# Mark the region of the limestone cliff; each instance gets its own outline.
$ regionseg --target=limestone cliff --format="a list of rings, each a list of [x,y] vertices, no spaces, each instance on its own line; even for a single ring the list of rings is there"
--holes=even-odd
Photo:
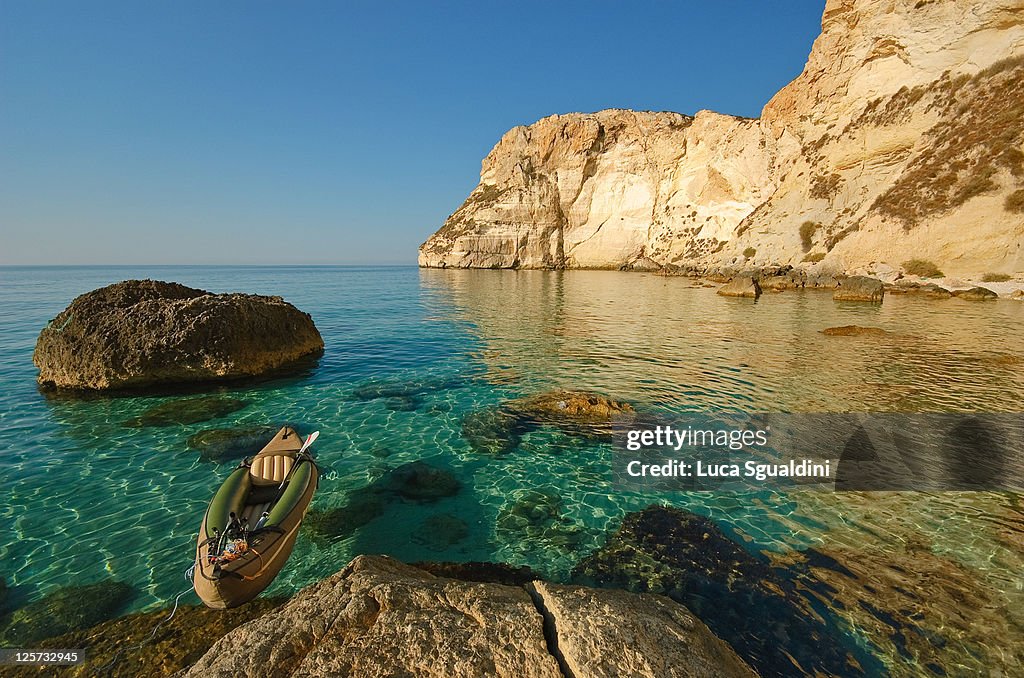
[[[506,133],[483,162],[480,183],[464,203],[420,249],[419,264],[426,267],[704,269],[722,266],[795,265],[847,271],[893,266],[912,258],[932,260],[949,275],[1024,272],[1024,0],[827,0],[819,35],[802,74],[773,97],[757,120],[701,111],[692,117],[676,113],[613,110],[552,116]]]

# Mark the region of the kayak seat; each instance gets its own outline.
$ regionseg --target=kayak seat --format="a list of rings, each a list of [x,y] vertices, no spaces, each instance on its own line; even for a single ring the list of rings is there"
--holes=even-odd
[[[288,476],[294,463],[294,458],[290,455],[281,454],[277,455],[259,455],[253,459],[249,472],[253,487],[259,487],[271,485],[280,485]]]

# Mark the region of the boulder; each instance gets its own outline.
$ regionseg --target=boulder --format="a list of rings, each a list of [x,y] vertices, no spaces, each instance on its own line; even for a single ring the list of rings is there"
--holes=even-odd
[[[717,294],[724,296],[736,297],[755,298],[759,297],[762,291],[760,284],[752,275],[742,275],[734,278],[718,290]]]
[[[45,386],[85,390],[130,389],[162,385],[211,382],[262,375],[295,366],[302,358],[320,353],[324,343],[310,316],[278,297],[243,294],[215,294],[174,283],[145,280],[128,280],[80,295],[42,330],[37,340],[32,362],[39,368],[38,382]]]
[[[884,285],[880,280],[864,276],[853,276],[841,280],[833,293],[833,299],[837,301],[864,301],[877,303],[882,301],[884,296]]]
[[[272,615],[265,615],[228,633],[183,675],[190,678],[224,675],[381,676],[459,677],[494,676],[540,678],[615,676],[754,676],[734,652],[682,606],[661,597],[534,583],[524,587],[443,578],[383,556],[359,556],[340,572],[302,591]]]
[[[1013,300],[1024,301],[1024,289],[1019,289],[1012,292],[1008,297]]]
[[[803,288],[803,282],[790,275],[779,274],[763,278],[757,283],[762,290],[779,291]]]
[[[976,286],[969,289],[954,291],[952,295],[963,300],[974,301],[981,301],[994,300],[998,298],[998,294],[991,290],[980,286]]]

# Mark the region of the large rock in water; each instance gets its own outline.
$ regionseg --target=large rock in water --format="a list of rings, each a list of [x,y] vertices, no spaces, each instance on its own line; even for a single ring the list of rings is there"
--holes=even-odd
[[[683,607],[663,597],[534,583],[522,587],[442,578],[386,557],[360,556],[337,574],[302,591],[272,615],[266,615],[227,634],[183,675],[196,678],[223,675],[377,676],[463,677],[494,676],[545,678],[608,676],[754,676],[730,648]]]
[[[174,283],[146,280],[127,280],[79,296],[40,332],[32,360],[39,369],[39,384],[64,388],[106,390],[222,380],[255,376],[287,367],[298,359],[322,352],[324,343],[310,316],[280,298],[245,294],[215,294]]]

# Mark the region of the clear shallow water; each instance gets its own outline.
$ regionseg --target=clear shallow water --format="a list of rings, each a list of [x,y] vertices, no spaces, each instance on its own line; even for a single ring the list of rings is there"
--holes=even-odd
[[[975,611],[977,633],[963,637],[965,667],[988,661],[985,651],[1000,652],[1006,667],[1021,666],[1005,643],[1024,643],[1024,516],[1018,496],[989,493],[893,494],[757,493],[656,496],[624,493],[611,485],[611,448],[544,429],[527,434],[518,450],[504,457],[481,456],[462,438],[462,418],[475,410],[554,388],[594,391],[661,413],[711,410],[793,412],[1020,412],[1024,388],[1024,304],[1005,301],[984,304],[888,296],[881,306],[833,303],[829,294],[810,292],[767,295],[760,300],[726,299],[685,279],[607,272],[420,271],[414,268],[0,268],[0,469],[6,500],[0,510],[0,573],[24,601],[63,585],[117,578],[141,590],[134,607],[164,605],[183,585],[198,525],[210,495],[235,462],[207,463],[184,442],[202,429],[286,421],[323,432],[315,450],[326,472],[313,507],[328,510],[399,464],[422,459],[453,472],[464,488],[456,495],[430,504],[390,501],[381,515],[347,538],[324,543],[301,537],[288,566],[270,590],[288,593],[334,572],[357,553],[386,552],[404,560],[497,560],[529,565],[552,579],[564,579],[577,561],[602,543],[624,514],[664,500],[714,519],[751,549],[781,556],[812,546],[904,565],[925,554],[947,564],[985,594],[989,607]],[[78,294],[118,280],[144,277],[171,280],[211,290],[278,294],[313,315],[328,348],[315,370],[298,378],[220,390],[249,404],[219,419],[186,426],[129,429],[123,422],[172,397],[68,399],[38,392],[30,356],[39,330]],[[561,516],[551,524],[524,531],[501,517],[538,488],[554,498]],[[359,400],[354,389],[377,381],[416,390],[413,410],[395,411],[387,399]],[[467,523],[468,535],[448,546],[423,521],[435,515],[454,515]],[[818,330],[848,323],[883,327],[892,337],[825,337]],[[939,619],[958,614],[955,592],[934,597],[927,612]],[[858,616],[839,610],[857,634]]]

